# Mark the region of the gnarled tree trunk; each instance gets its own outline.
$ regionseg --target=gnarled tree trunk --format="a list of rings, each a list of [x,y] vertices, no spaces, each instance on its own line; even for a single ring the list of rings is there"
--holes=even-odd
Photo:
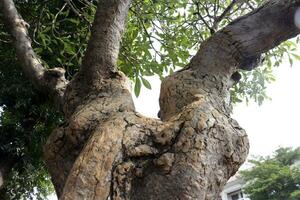
[[[64,80],[59,69],[54,72],[60,76],[52,76],[51,82],[45,82],[45,75],[50,74],[40,66],[34,69],[36,63],[30,60],[24,68],[39,88],[43,87],[50,88],[66,117],[66,122],[52,133],[45,147],[45,156],[59,199],[66,200],[95,199],[144,200],[192,199],[207,200],[218,199],[222,188],[230,177],[234,175],[247,156],[249,147],[246,133],[230,115],[231,109],[228,100],[231,78],[238,68],[250,70],[261,54],[299,33],[298,29],[294,26],[294,15],[300,1],[292,0],[271,0],[255,11],[234,21],[202,44],[199,51],[185,68],[169,76],[162,82],[160,100],[160,119],[147,118],[137,113],[134,107],[127,78],[115,68],[121,39],[126,17],[130,4],[130,0],[103,0],[99,3],[87,52],[80,70],[70,83]],[[14,3],[10,0],[1,0],[1,6],[4,13],[12,14],[8,20],[22,21],[20,17],[11,12]],[[26,30],[25,24],[9,25],[13,35],[20,27]],[[26,37],[15,43],[22,47],[22,43],[31,46]],[[23,53],[22,48],[19,52],[19,59],[25,59]]]

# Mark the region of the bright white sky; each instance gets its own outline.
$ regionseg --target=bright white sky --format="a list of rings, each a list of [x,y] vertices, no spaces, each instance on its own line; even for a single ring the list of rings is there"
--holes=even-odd
[[[268,86],[267,93],[272,99],[271,101],[266,100],[260,107],[255,103],[250,103],[248,106],[242,103],[234,107],[233,116],[247,132],[250,140],[250,155],[259,155],[264,156],[272,154],[278,147],[295,147],[300,146],[300,132],[299,134],[300,114],[300,62],[295,61],[292,69],[287,62],[275,70],[276,81]],[[156,117],[159,109],[158,98],[159,98],[160,82],[159,78],[155,77],[149,77],[148,79],[152,85],[152,90],[148,90],[143,88],[139,97],[134,99],[137,111],[149,117]]]
[[[269,155],[279,147],[296,147],[300,146],[300,134],[299,130],[300,118],[300,63],[298,60],[292,68],[287,63],[275,70],[277,81],[269,85],[267,90],[268,94],[272,99],[271,101],[265,101],[261,107],[256,104],[252,104],[248,106],[242,104],[235,107],[233,116],[247,132],[250,140],[250,154],[259,155]]]

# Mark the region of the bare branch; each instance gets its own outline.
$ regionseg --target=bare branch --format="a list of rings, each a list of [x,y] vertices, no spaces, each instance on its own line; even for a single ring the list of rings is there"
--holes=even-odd
[[[80,12],[73,4],[70,0],[64,0],[68,5],[73,12],[79,17],[82,18],[88,22],[90,21],[85,17],[85,15],[81,13]]]
[[[15,7],[13,0],[0,0],[0,8],[3,13],[4,22],[5,22],[14,40],[17,54],[17,56],[21,64],[23,71],[37,89],[46,94],[50,94],[50,95],[54,100],[56,104],[60,107],[63,102],[63,97],[67,82],[64,76],[64,69],[58,68],[50,69],[48,70],[43,67],[40,60],[35,53],[31,45],[31,41],[28,35],[28,30],[26,29],[30,26],[22,19]]]
[[[130,0],[103,0],[99,1],[94,22],[93,25],[91,35],[86,54],[84,58],[80,73],[84,75],[86,79],[89,83],[97,81],[102,78],[108,78],[117,71],[116,64],[119,52],[120,44],[125,24],[126,19],[130,4]]]
[[[198,16],[204,24],[210,31],[212,34],[215,32],[213,28],[211,27],[210,26],[207,21],[203,18],[200,11],[200,7],[199,2],[194,2],[195,6],[196,4],[197,12],[195,14],[199,15]],[[207,12],[208,14],[208,9]]]
[[[74,7],[72,3],[70,0],[65,0],[65,1],[71,9],[77,16],[81,17],[82,15],[78,9],[76,7],[75,9],[75,5]]]

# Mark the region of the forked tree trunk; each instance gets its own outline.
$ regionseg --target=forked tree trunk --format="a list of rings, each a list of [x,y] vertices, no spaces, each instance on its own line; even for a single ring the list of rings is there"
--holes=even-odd
[[[81,70],[67,86],[62,103],[67,121],[52,133],[45,147],[45,156],[59,199],[64,200],[96,199],[103,200],[109,199],[154,200],[192,199],[205,200],[219,199],[219,194],[229,178],[234,175],[247,156],[249,147],[246,133],[230,115],[231,109],[228,101],[231,75],[239,68],[251,70],[259,55],[276,46],[281,42],[300,33],[294,26],[294,15],[300,1],[272,0],[246,16],[236,20],[204,42],[196,55],[185,68],[169,76],[162,82],[160,100],[160,119],[147,118],[135,112],[127,78],[116,70],[116,62],[123,29],[130,2],[129,0],[104,0],[99,2],[91,37]]]
[[[185,70],[169,77],[163,82],[161,99],[162,113],[165,117],[164,121],[143,117],[134,111],[130,94],[119,80],[125,78],[120,76],[113,80],[118,83],[110,83],[99,93],[93,93],[87,97],[71,116],[66,124],[55,131],[50,139],[46,148],[47,161],[60,199],[135,199],[139,200],[178,199],[217,199],[222,188],[228,179],[236,172],[247,156],[248,150],[248,141],[245,133],[234,120],[230,118],[224,102],[226,86],[217,82],[218,78],[200,71]],[[215,89],[216,85],[220,85],[220,91]]]

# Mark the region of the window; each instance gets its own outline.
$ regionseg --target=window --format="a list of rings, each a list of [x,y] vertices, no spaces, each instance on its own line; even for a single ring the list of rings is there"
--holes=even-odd
[[[239,200],[239,195],[237,194],[233,194],[235,195],[231,195],[231,199],[234,200]]]
[[[243,194],[241,190],[237,190],[239,191],[235,191],[228,194],[228,200],[242,200],[243,198]]]

